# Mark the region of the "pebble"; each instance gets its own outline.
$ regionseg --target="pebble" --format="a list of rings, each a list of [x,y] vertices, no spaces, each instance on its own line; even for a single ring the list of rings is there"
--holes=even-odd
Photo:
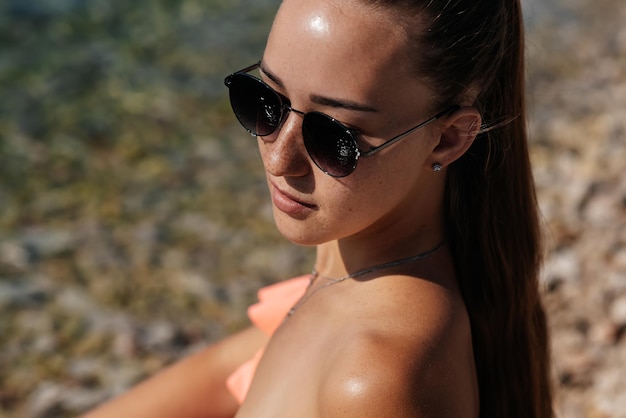
[[[626,326],[626,293],[613,302],[611,306],[610,313],[610,317],[614,324],[618,326]]]

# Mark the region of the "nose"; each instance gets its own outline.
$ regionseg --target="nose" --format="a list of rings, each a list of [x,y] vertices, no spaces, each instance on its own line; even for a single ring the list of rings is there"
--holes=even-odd
[[[290,109],[291,110],[278,132],[268,137],[260,137],[259,146],[262,159],[266,171],[272,175],[278,177],[297,177],[307,175],[311,169],[311,164],[306,151],[302,137],[302,117],[301,112]]]

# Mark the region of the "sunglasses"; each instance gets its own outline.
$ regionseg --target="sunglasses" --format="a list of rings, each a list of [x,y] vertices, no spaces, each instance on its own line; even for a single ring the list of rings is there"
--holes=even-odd
[[[359,157],[369,157],[390,146],[417,130],[448,114],[457,110],[461,107],[456,105],[449,108],[378,146],[374,146],[365,152],[359,149],[357,139],[359,132],[349,128],[330,116],[316,111],[306,113],[292,108],[288,98],[277,92],[263,81],[247,73],[260,67],[260,62],[229,75],[224,81],[229,90],[230,102],[235,115],[243,127],[254,136],[268,136],[279,130],[291,111],[303,117],[302,130],[304,144],[308,154],[317,167],[330,176],[340,178],[351,174],[356,168]]]

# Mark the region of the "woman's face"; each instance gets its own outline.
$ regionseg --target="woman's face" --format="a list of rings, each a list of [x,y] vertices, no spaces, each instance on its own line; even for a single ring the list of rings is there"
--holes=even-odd
[[[285,0],[276,17],[262,61],[261,77],[273,88],[289,98],[293,108],[305,112],[320,111],[361,132],[360,146],[362,150],[381,143],[431,117],[432,93],[411,71],[407,41],[394,16],[385,11],[369,9],[356,1],[308,0]],[[426,228],[441,199],[442,174],[433,174],[431,152],[437,144],[439,135],[435,123],[415,132],[398,143],[369,158],[361,158],[355,171],[345,178],[333,178],[320,171],[309,158],[302,140],[302,116],[292,111],[279,132],[258,141],[272,197],[275,220],[281,233],[295,243],[313,245],[337,239],[352,239],[374,237],[381,240],[388,236],[417,233]]]

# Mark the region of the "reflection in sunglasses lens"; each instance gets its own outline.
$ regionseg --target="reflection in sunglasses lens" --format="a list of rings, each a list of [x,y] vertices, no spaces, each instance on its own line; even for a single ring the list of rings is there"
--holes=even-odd
[[[357,154],[356,144],[348,131],[328,117],[319,113],[311,113],[306,115],[303,125],[303,133],[305,146],[311,157],[318,167],[328,174],[337,177],[342,177],[351,173],[354,169],[356,164]]]
[[[239,121],[247,130],[256,135],[266,136],[274,132],[280,124],[282,113],[280,100],[276,94],[270,89],[253,78],[242,75],[235,75],[232,80],[230,86],[230,94],[231,104],[235,114]]]

